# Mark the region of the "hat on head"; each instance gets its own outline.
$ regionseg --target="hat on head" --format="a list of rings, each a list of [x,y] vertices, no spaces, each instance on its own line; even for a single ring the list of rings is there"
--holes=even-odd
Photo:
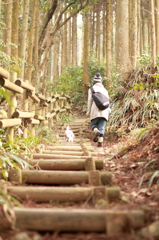
[[[102,82],[102,78],[100,74],[101,73],[97,73],[94,77],[93,82],[93,84],[97,83],[101,83]]]

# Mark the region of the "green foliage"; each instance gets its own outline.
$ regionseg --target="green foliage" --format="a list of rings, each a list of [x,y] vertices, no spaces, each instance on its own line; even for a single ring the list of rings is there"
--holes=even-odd
[[[142,127],[147,126],[150,120],[154,119],[155,122],[159,119],[159,115],[158,111],[159,107],[158,100],[159,93],[153,90],[137,92],[134,90],[129,90],[122,99],[113,99],[111,105],[112,110],[111,119],[110,118],[111,125],[119,125],[128,124],[131,122],[133,123],[134,127]],[[157,93],[157,98],[156,99],[156,95]]]
[[[35,150],[35,149],[41,140],[41,138],[33,137],[31,135],[27,138],[26,139],[22,138],[20,138],[17,134],[14,141],[14,143],[10,141],[6,142],[3,143],[1,147],[0,145],[0,170],[2,170],[3,177],[7,180],[8,177],[7,170],[12,169],[33,169],[33,167],[25,160],[23,156],[25,156],[25,158],[30,157],[30,156]]]
[[[67,115],[69,116],[65,115],[60,119],[60,122],[65,123],[67,123],[73,121],[73,116],[71,115]]]
[[[150,129],[151,128],[144,128],[140,129],[140,131],[138,135],[138,139],[140,140],[144,140],[146,136],[147,137],[148,136]]]
[[[59,78],[55,87],[53,85],[51,90],[50,85],[50,84],[46,87],[49,87],[47,88],[54,92],[60,93],[62,92],[70,96],[73,104],[78,104],[76,103],[81,102],[84,97],[84,93],[83,88],[84,90],[83,75],[83,68],[79,66],[69,66],[65,68],[66,72],[62,75]]]
[[[8,55],[3,51],[4,43],[2,39],[0,39],[0,58],[1,66],[5,66],[5,68],[9,68],[10,64],[10,56]]]
[[[111,88],[113,87],[112,91],[110,92],[111,96],[111,104],[112,112],[111,117],[109,121],[110,125],[118,125],[118,126],[126,124],[129,125],[131,122],[133,125],[133,127],[144,127],[148,125],[150,121],[158,121],[159,117],[159,90],[158,92],[159,85],[159,81],[157,78],[159,75],[157,74],[153,76],[154,80],[152,79],[145,79],[141,77],[136,73],[129,82],[125,83],[121,80],[120,75],[120,70],[119,73],[119,84],[117,80],[113,81]],[[148,70],[148,66],[150,66],[150,56],[147,54],[143,54],[138,58],[139,62],[139,66],[144,70],[144,69]],[[118,79],[118,74],[116,75]]]
[[[7,193],[2,189],[0,189],[0,205],[4,206],[3,207],[3,211],[9,223],[10,222],[12,226],[13,228],[14,226],[14,225],[16,218],[13,208],[15,206],[21,206],[20,202],[18,200]]]
[[[89,86],[93,85],[92,84],[92,81],[94,77],[96,74],[97,73],[99,72],[101,75],[103,80],[103,84],[106,84],[107,81],[105,75],[105,62],[103,61],[99,62],[97,58],[96,58],[94,53],[92,52],[90,52],[90,56],[88,62],[88,68],[90,80],[90,84]]]
[[[159,56],[156,56],[156,63],[159,68]]]
[[[59,137],[57,132],[54,131],[52,127],[46,126],[42,126],[44,127],[39,127],[37,130],[37,136],[38,136],[43,140],[41,141],[46,143],[46,144],[51,142],[55,142],[57,141]],[[37,148],[39,147],[39,143],[38,142]]]
[[[65,69],[66,72],[62,75],[59,78],[56,83],[56,86],[53,86],[52,83],[48,82],[47,85],[48,92],[55,92],[59,93],[63,92],[71,97],[71,101],[73,105],[77,105],[82,107],[86,105],[85,103],[86,103],[87,98],[86,93],[84,89],[83,72],[83,67],[81,66],[67,66]],[[92,85],[92,81],[96,73],[100,72],[101,75],[103,79],[103,84],[106,84],[107,80],[105,76],[105,65],[104,61],[99,63],[99,62],[95,57],[93,53],[90,53],[90,57],[88,63],[88,69],[89,73],[90,81],[88,85],[90,86]]]
[[[150,178],[148,182],[148,187],[151,187],[154,182],[154,179],[156,179],[156,182],[158,185],[159,181],[159,170],[155,171],[154,172],[151,176],[150,174]],[[141,187],[143,184],[143,182],[145,178],[147,175],[147,173],[143,175],[139,183],[139,187]],[[153,161],[152,159],[151,162]]]
[[[24,153],[22,152],[25,151],[25,155],[28,156],[29,156],[34,152],[36,147],[42,139],[39,137],[33,137],[31,134],[27,133],[29,134],[28,138],[22,138],[16,134],[15,133],[15,137],[14,142],[10,141],[3,143],[3,147],[6,152],[9,152],[16,155],[20,155]]]
[[[159,171],[155,171],[151,177],[148,184],[149,187],[152,185],[155,178],[158,177],[157,183],[159,183]]]
[[[4,89],[0,89],[0,99],[1,99],[5,98],[7,102],[10,106],[13,106],[12,102],[10,101],[10,97],[8,95],[7,91]]]
[[[150,66],[151,62],[151,59],[149,54],[143,54],[137,58],[139,63],[139,68],[144,69],[142,70],[146,70],[147,67]]]
[[[0,170],[2,170],[2,174],[5,179],[7,180],[8,176],[7,172],[6,171],[6,170],[13,169],[32,169],[33,167],[29,164],[21,157],[11,153],[16,151],[12,151],[8,152],[9,149],[8,148],[6,149],[3,147],[1,147],[0,162]]]
[[[112,62],[111,69],[111,79],[108,80],[110,81],[109,88],[109,93],[110,93],[112,97],[116,94],[116,91],[113,90],[116,90],[119,86],[121,89],[123,85],[122,72],[122,68],[117,66],[116,66],[115,62]],[[119,94],[121,93],[119,92],[118,92]]]
[[[16,169],[29,169],[33,168],[33,167],[20,157],[17,156],[9,153],[4,152],[2,157],[1,155],[0,158],[0,168],[1,170]]]

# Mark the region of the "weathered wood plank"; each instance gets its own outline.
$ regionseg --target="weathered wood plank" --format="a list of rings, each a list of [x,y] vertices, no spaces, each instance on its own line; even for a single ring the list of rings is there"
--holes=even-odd
[[[54,154],[41,154],[37,153],[32,155],[33,159],[64,159],[62,158],[69,159],[84,159],[88,158],[88,156],[84,156],[72,155],[66,155],[62,154],[64,155],[60,154],[62,155]],[[94,158],[96,158],[95,156]]]
[[[12,82],[8,80],[4,79],[0,77],[0,85],[6,89],[7,89],[16,93],[21,93],[22,94],[23,93],[23,89]]]
[[[16,218],[15,223],[15,227],[22,230],[50,231],[54,231],[77,232],[105,232],[109,234],[109,235],[117,232],[113,229],[110,229],[109,225],[116,225],[114,217],[111,222],[107,222],[109,218],[112,214],[119,218],[119,222],[121,217],[121,222],[123,218],[127,219],[123,225],[122,231],[125,232],[129,220],[129,228],[132,229],[141,228],[144,223],[144,215],[143,211],[136,210],[128,211],[107,210],[85,209],[49,209],[37,208],[39,209],[31,208],[24,208],[14,207],[14,211]],[[0,226],[1,222],[5,219],[0,219]]]
[[[21,119],[17,118],[15,119],[8,119],[0,120],[0,128],[4,128],[9,127],[17,126],[21,125],[22,121]]]
[[[9,194],[15,197],[17,197],[23,200],[29,199],[36,202],[48,202],[52,201],[67,202],[72,202],[70,201],[77,202],[86,201],[89,197],[90,201],[92,199],[94,194],[94,190],[100,188],[98,187],[63,187],[57,186],[59,187],[37,186],[24,186],[26,187],[20,186],[11,186],[13,187],[8,187],[6,188]],[[104,187],[106,190],[108,197],[109,202],[119,200],[120,196],[120,188],[118,187]]]
[[[35,170],[21,170],[17,169],[19,170],[8,170],[9,178],[9,182],[10,180],[10,175],[11,177],[11,181],[16,182],[17,182],[17,175],[21,176],[22,180],[22,182],[33,184],[40,184],[63,185],[80,184],[84,183],[88,184],[89,182],[89,178],[90,172],[84,171],[51,171],[39,170],[41,171]],[[101,179],[101,183],[104,185],[110,186],[112,183],[112,174],[109,172],[101,172],[97,170],[96,172],[98,172]],[[16,171],[17,171],[17,174],[16,175]]]
[[[88,167],[90,166],[90,165],[87,159],[64,159],[61,160],[57,159],[50,160],[44,159],[45,160],[38,159],[40,160],[30,160],[30,165],[31,163],[34,167],[35,165],[41,169],[46,170],[84,170],[88,171],[93,169]],[[103,160],[99,159],[95,159],[94,162],[95,168],[92,170],[97,169],[99,170],[103,169]]]

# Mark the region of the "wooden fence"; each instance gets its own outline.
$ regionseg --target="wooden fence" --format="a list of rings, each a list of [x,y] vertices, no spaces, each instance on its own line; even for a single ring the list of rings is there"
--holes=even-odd
[[[3,106],[3,108],[0,104],[0,129],[7,128],[7,139],[13,142],[15,131],[15,126],[23,127],[23,137],[26,138],[28,137],[28,129],[35,136],[35,125],[47,125],[52,126],[54,121],[60,118],[64,115],[68,115],[71,109],[70,104],[70,97],[64,94],[54,94],[53,96],[47,97],[39,93],[37,93],[35,87],[30,84],[27,80],[23,81],[21,79],[17,79],[17,73],[13,72],[9,73],[9,72],[0,67],[0,86],[7,90],[7,94],[9,97],[10,103]]]

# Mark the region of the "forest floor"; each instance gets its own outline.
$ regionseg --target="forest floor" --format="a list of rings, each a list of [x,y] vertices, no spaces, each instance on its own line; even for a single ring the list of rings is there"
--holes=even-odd
[[[113,175],[113,185],[119,186],[121,189],[121,197],[120,201],[111,203],[106,207],[109,209],[125,209],[129,210],[136,209],[142,209],[145,213],[146,218],[145,221],[145,227],[152,223],[159,220],[159,184],[157,184],[157,177],[152,178],[154,170],[159,170],[159,130],[158,132],[159,125],[151,129],[150,133],[140,140],[138,139],[136,134],[132,135],[130,133],[126,133],[119,137],[115,134],[113,136],[111,132],[106,132],[104,146],[99,149],[93,141],[93,136],[90,130],[86,134],[91,140],[92,145],[99,154],[100,158],[104,159],[105,166],[104,169],[111,172]],[[119,234],[112,236],[108,236],[105,234],[87,233],[65,234],[61,234],[57,232],[51,233],[43,233],[15,231],[7,231],[9,232],[0,233],[0,240],[39,240],[111,240],[159,240],[159,234],[157,237],[141,236],[135,233]],[[35,203],[25,202],[24,205],[29,206]],[[91,208],[85,202],[84,207],[87,208]],[[59,207],[70,207],[65,204]],[[102,206],[96,206],[96,208],[106,208]],[[84,206],[78,206],[73,205],[72,208]],[[40,207],[44,207],[43,203]]]

